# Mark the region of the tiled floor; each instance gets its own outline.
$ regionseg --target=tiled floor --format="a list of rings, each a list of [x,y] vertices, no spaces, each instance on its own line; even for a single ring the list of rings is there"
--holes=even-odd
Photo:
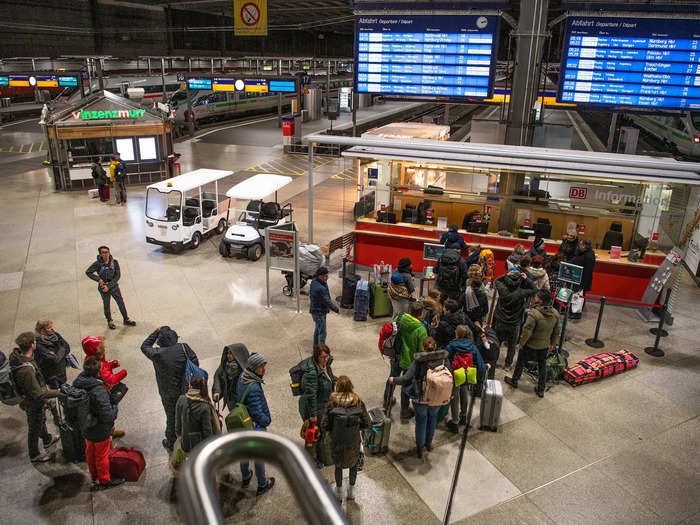
[[[140,481],[108,492],[90,493],[85,465],[30,465],[26,458],[26,424],[19,408],[0,406],[0,466],[2,523],[178,523],[177,508],[168,502],[171,474],[161,444],[164,422],[151,365],[138,350],[142,341],[157,325],[170,324],[199,355],[204,368],[213,373],[225,344],[244,341],[251,350],[264,353],[269,361],[265,387],[273,418],[270,430],[297,440],[300,426],[296,400],[289,392],[287,370],[310,353],[312,327],[306,296],[302,296],[302,314],[295,313],[293,300],[282,295],[283,276],[271,272],[272,309],[264,308],[264,264],[240,259],[221,259],[213,237],[196,249],[174,256],[144,242],[143,188],[130,189],[128,207],[109,206],[88,199],[84,192],[56,194],[44,169],[31,168],[31,157],[0,166],[0,348],[6,352],[19,332],[31,329],[38,318],[50,318],[80,356],[80,339],[87,335],[105,335],[110,357],[119,359],[128,372],[129,392],[120,408],[119,426],[127,432],[120,444],[143,449],[149,465]],[[543,399],[536,398],[527,379],[516,392],[506,387],[502,425],[497,433],[474,431],[467,445],[452,517],[459,524],[699,523],[700,455],[698,448],[700,400],[700,363],[697,321],[700,290],[684,279],[671,335],[661,342],[668,355],[657,360],[641,351],[654,340],[632,310],[608,308],[601,336],[609,350],[625,348],[640,355],[640,367],[615,377],[574,389],[566,384],[555,385]],[[388,457],[370,457],[358,479],[357,501],[342,504],[353,524],[441,523],[460,438],[439,428],[434,449],[423,462],[412,457],[413,423],[400,424],[396,415]],[[355,323],[349,311],[328,316],[329,343],[333,351],[335,373],[349,375],[368,406],[378,406],[389,366],[377,354],[376,339],[381,320]],[[348,168],[343,160],[320,167],[315,180],[315,239],[321,243],[352,229],[353,181],[333,176]],[[224,490],[224,509],[231,523],[301,523],[303,519],[287,483],[278,472],[279,483],[271,493],[258,499],[238,485]],[[130,314],[139,326],[106,331],[99,295],[83,272],[94,259],[99,244],[108,244],[122,268],[121,288]],[[232,169],[234,182],[250,174],[244,169],[275,159],[284,162],[280,149],[187,142],[179,145],[185,169],[204,167]],[[597,309],[592,304],[583,321],[569,324],[571,361],[597,352],[582,343],[593,331]],[[297,174],[281,200],[291,200],[304,238],[306,225],[306,176]],[[339,280],[334,276],[330,283],[335,295],[339,293]],[[235,479],[241,479],[237,467],[231,468]],[[331,468],[323,472],[331,480]]]

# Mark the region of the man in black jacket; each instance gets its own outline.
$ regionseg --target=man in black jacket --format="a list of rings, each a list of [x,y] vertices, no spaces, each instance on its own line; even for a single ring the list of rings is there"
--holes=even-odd
[[[148,336],[141,346],[142,353],[153,362],[158,389],[166,416],[166,422],[165,439],[161,442],[167,450],[172,451],[173,446],[176,439],[175,428],[175,411],[178,398],[186,393],[187,387],[185,383],[185,373],[187,358],[199,367],[198,358],[192,349],[186,344],[178,342],[178,334],[168,326],[159,327]],[[158,347],[153,347],[157,341]]]
[[[497,304],[494,313],[496,335],[501,343],[506,342],[508,347],[505,363],[506,368],[512,367],[516,346],[516,340],[519,328],[523,321],[523,317],[527,300],[537,292],[537,288],[525,273],[514,271],[496,278],[494,284],[498,293]]]
[[[116,417],[116,410],[111,401],[103,381],[100,377],[101,363],[97,357],[91,356],[84,361],[83,372],[73,381],[73,387],[88,392],[90,420],[88,425],[83,431],[86,442],[86,459],[93,483],[98,488],[108,488],[120,485],[126,481],[122,478],[111,478],[109,466],[110,438]]]
[[[108,246],[101,246],[97,249],[99,253],[96,260],[85,272],[88,277],[98,283],[98,288],[103,302],[104,314],[110,329],[116,328],[111,316],[110,301],[113,297],[123,317],[124,324],[128,326],[135,326],[135,322],[129,319],[125,305],[120,291],[118,282],[121,275],[118,261],[111,256]]]
[[[577,253],[569,262],[572,264],[583,267],[581,284],[581,288],[584,294],[587,294],[592,288],[593,273],[596,257],[595,253],[592,248],[590,239],[584,239]],[[571,314],[571,318],[581,318],[581,312],[575,314]],[[585,306],[585,298],[584,302],[583,306]]]
[[[457,250],[445,249],[442,255],[435,266],[436,281],[437,289],[442,293],[443,300],[448,297],[457,300],[464,289],[466,285],[468,267]]]
[[[475,337],[481,337],[481,331],[459,307],[458,302],[450,298],[445,300],[444,307],[445,312],[441,317],[437,327],[435,328],[433,336],[437,343],[437,347],[441,349],[445,348],[448,344],[454,340],[457,326],[462,325],[468,325]]]

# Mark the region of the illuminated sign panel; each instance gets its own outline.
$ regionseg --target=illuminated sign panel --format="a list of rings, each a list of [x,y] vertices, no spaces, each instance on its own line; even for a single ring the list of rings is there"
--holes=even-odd
[[[296,92],[295,82],[293,81],[273,80],[269,80],[269,92]]]
[[[146,110],[132,109],[124,109],[120,110],[115,110],[89,111],[84,110],[74,111],[72,113],[73,118],[77,120],[95,120],[118,119],[136,119],[144,116]]]
[[[493,92],[493,83],[496,60],[496,48],[498,33],[498,16],[400,15],[363,15],[356,17],[355,85],[357,92],[399,95],[407,98],[415,96],[458,98],[488,98]]]
[[[189,78],[187,82],[188,82],[188,88],[194,90],[212,90],[212,79],[208,78]]]
[[[213,78],[213,91],[236,91],[235,84],[235,79],[229,78]]]
[[[58,78],[58,82],[59,86],[66,87],[77,87],[78,85],[78,81],[77,77],[71,76],[59,76]]]
[[[267,93],[269,91],[268,86],[268,81],[265,79],[244,79],[245,92]]]
[[[644,18],[571,17],[567,20],[557,101],[577,104],[627,106],[672,109],[700,109],[700,25],[697,20]]]
[[[9,86],[14,87],[30,87],[29,78],[27,75],[9,75]]]
[[[9,86],[9,77],[7,76],[0,76],[0,86]]]

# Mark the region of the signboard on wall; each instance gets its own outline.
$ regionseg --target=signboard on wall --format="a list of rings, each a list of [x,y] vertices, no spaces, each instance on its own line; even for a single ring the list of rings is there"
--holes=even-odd
[[[234,0],[234,36],[267,36],[268,32],[267,23],[267,0]]]

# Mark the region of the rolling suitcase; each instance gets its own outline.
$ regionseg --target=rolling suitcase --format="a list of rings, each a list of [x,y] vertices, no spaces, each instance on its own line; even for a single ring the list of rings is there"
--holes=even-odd
[[[354,300],[357,284],[360,279],[360,277],[354,274],[346,274],[343,279],[343,283],[342,292],[340,303],[340,307],[346,309],[352,309],[354,305]]]
[[[105,200],[109,200],[110,198],[110,186],[109,184],[105,184],[104,186],[103,184],[103,197]]]
[[[480,429],[496,432],[499,425],[503,396],[502,384],[497,380],[487,379],[485,388],[482,394],[480,413]]]
[[[62,453],[65,462],[72,462],[77,463],[85,460],[85,441],[80,430],[69,425],[66,421],[61,411],[61,405],[59,402],[59,419],[58,426],[61,443]]]
[[[364,280],[360,280],[357,284],[354,300],[354,321],[366,321],[369,307],[369,290],[368,281]]]
[[[368,454],[373,455],[387,454],[391,428],[391,419],[385,415],[384,409],[380,407],[369,410],[370,428],[364,431],[364,446]]]
[[[387,287],[377,283],[370,283],[370,308],[369,312],[371,317],[374,318],[388,317],[392,315],[392,307],[388,292],[388,288]]]

